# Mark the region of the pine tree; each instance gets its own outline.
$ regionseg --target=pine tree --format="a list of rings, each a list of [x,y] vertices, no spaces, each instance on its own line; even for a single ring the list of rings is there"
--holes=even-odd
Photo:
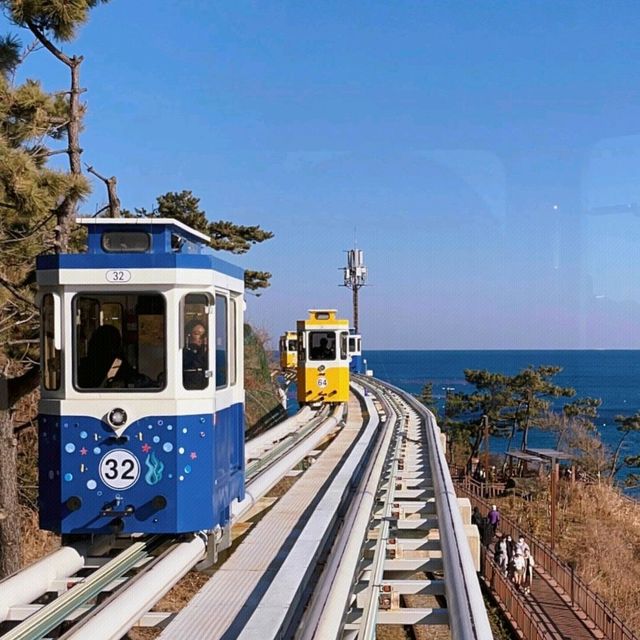
[[[433,413],[437,421],[438,415],[438,411],[437,402],[433,395],[433,382],[426,382],[423,387],[422,391],[418,397],[422,404]]]
[[[35,40],[26,46],[13,33],[0,38],[0,263],[0,437],[0,576],[5,576],[20,567],[16,455],[17,441],[14,429],[16,417],[20,416],[21,400],[37,387],[39,381],[38,352],[38,310],[34,303],[34,262],[38,253],[67,251],[72,241],[73,224],[79,201],[89,193],[89,184],[81,174],[79,134],[85,109],[79,98],[82,92],[79,75],[82,57],[66,55],[59,46],[73,38],[77,29],[87,20],[89,10],[98,4],[100,0],[0,0],[0,6],[13,24]],[[69,90],[53,93],[46,93],[37,80],[30,79],[16,85],[16,72],[37,49],[48,52],[70,72]],[[69,171],[54,170],[48,164],[50,157],[59,153],[67,154]]]
[[[470,451],[469,460],[478,455],[485,433],[483,416],[487,416],[490,434],[502,436],[507,435],[503,425],[506,420],[512,423],[511,439],[518,424],[522,431],[522,450],[526,447],[531,420],[549,411],[550,398],[575,396],[575,389],[557,386],[551,379],[562,371],[562,367],[545,365],[537,367],[529,366],[513,376],[481,370],[464,370],[465,380],[476,388],[471,394],[451,394],[448,398],[448,417],[458,416],[459,420],[455,425],[456,430],[469,441]]]
[[[126,210],[121,213],[125,216],[135,215],[141,217],[173,218],[211,237],[210,245],[213,249],[226,251],[236,254],[244,254],[255,244],[260,243],[273,237],[273,233],[264,230],[257,226],[245,226],[222,220],[213,222],[208,220],[205,212],[200,209],[200,200],[190,191],[184,190],[180,192],[169,192],[156,198],[157,206],[151,211],[141,208],[136,208],[133,214]],[[268,287],[271,274],[267,272],[246,270],[245,275],[245,285],[249,290],[254,290]]]

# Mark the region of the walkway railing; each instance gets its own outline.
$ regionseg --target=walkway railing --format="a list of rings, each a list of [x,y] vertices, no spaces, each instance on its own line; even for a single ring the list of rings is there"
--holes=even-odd
[[[532,536],[507,517],[501,516],[500,530],[516,539],[522,534],[526,537],[537,566],[543,568],[571,598],[571,602],[581,609],[604,634],[610,640],[640,640],[607,603],[597,594],[591,590],[580,576],[574,573],[574,569],[564,562],[553,552],[547,544]],[[465,485],[459,482],[457,488],[470,499],[472,505],[486,511],[490,510],[490,503],[467,489]]]

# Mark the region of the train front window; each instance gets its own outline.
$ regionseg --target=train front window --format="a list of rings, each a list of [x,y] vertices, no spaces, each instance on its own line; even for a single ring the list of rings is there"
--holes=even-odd
[[[158,391],[165,387],[166,355],[165,325],[166,315],[164,298],[159,294],[139,293],[122,294],[82,294],[75,297],[73,303],[75,328],[74,335],[75,342],[74,385],[80,390],[123,391]]]
[[[297,350],[297,340],[289,340],[288,343],[288,351],[292,352],[296,352]]]
[[[336,356],[336,339],[335,332],[331,331],[311,331],[309,334],[309,359],[313,361],[324,360],[335,360]]]

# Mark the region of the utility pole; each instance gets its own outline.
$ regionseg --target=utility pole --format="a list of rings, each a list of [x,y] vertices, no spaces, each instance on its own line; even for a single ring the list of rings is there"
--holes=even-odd
[[[344,274],[344,281],[343,286],[352,289],[353,295],[353,325],[355,333],[359,335],[359,310],[358,293],[360,288],[365,285],[367,277],[367,268],[364,264],[363,251],[355,248],[347,251],[347,266],[343,268]]]

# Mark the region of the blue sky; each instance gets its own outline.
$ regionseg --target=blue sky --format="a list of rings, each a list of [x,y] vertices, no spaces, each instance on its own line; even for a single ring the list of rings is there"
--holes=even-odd
[[[83,138],[84,160],[104,174],[117,176],[123,206],[152,208],[156,195],[172,190],[192,189],[211,218],[260,225],[275,232],[275,238],[233,262],[273,273],[272,287],[259,297],[248,296],[248,319],[275,338],[313,307],[331,307],[350,317],[350,292],[339,287],[345,251],[356,242],[364,251],[372,285],[361,291],[361,327],[367,348],[640,348],[640,40],[637,36],[639,2],[523,1],[282,2],[183,0],[114,0],[96,9],[76,40],[64,50],[85,55],[82,76],[88,110]],[[26,69],[53,90],[67,86],[66,72],[40,52],[29,57]],[[99,182],[84,209],[92,214],[106,199]]]

